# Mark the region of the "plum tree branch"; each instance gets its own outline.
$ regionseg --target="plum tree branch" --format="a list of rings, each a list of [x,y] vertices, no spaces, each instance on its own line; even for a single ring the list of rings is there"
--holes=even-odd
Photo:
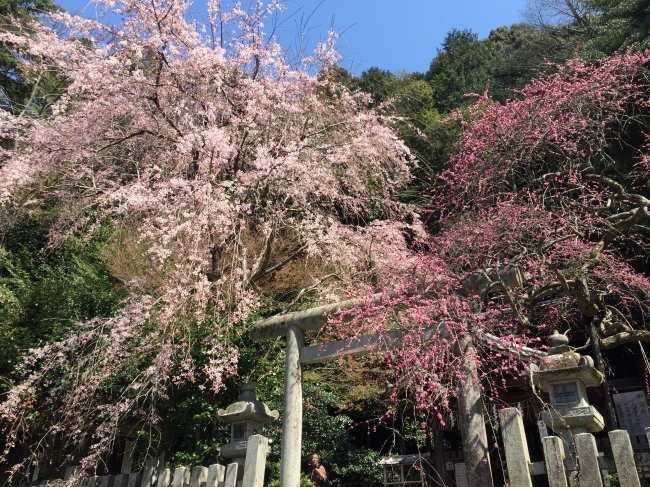
[[[624,331],[608,337],[600,339],[600,346],[604,349],[610,349],[627,343],[636,342],[641,342],[650,343],[650,331],[644,330],[634,330],[632,331]]]

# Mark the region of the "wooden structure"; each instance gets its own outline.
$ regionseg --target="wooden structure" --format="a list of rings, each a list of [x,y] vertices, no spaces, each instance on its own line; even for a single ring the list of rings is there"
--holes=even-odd
[[[430,481],[427,477],[427,465],[429,458],[429,453],[424,454],[410,455],[394,455],[382,457],[378,463],[383,469],[384,486],[417,487],[426,487],[430,485]]]

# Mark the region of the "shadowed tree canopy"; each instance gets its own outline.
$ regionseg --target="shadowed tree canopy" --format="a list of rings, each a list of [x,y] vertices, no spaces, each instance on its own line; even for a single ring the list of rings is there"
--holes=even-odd
[[[429,69],[425,74],[425,78],[433,87],[436,106],[440,111],[447,111],[471,103],[472,99],[463,95],[470,93],[477,93],[482,94],[485,90],[488,82],[492,55],[487,44],[478,40],[478,35],[469,30],[461,30],[453,29],[447,35],[440,50],[431,63]]]
[[[563,63],[574,55],[580,40],[563,26],[544,25],[538,28],[528,23],[518,23],[509,27],[505,26],[492,30],[485,41],[493,54],[490,67],[490,82],[489,93],[492,98],[503,103],[508,99],[516,96],[514,91],[522,88],[540,73],[553,69],[553,63]]]
[[[39,111],[44,101],[37,101],[38,95],[43,95],[48,89],[45,84],[58,84],[49,73],[41,73],[40,79],[33,78],[28,72],[21,70],[21,61],[17,56],[11,42],[6,40],[0,43],[0,90],[0,107],[17,114],[32,103],[34,110]],[[33,32],[31,25],[34,20],[41,15],[60,10],[51,0],[0,0],[0,30],[7,32]],[[48,88],[53,89],[54,85]]]
[[[594,20],[594,26],[591,43],[602,53],[609,54],[615,51],[624,51],[629,45],[638,44],[639,48],[644,49],[650,41],[650,0],[586,0],[585,3],[599,13]]]
[[[602,57],[617,52],[621,52],[635,44],[639,50],[644,50],[650,39],[650,1],[642,0],[529,0],[525,14],[525,19],[537,27],[554,26],[566,32],[568,37],[580,42],[580,56],[585,57]]]

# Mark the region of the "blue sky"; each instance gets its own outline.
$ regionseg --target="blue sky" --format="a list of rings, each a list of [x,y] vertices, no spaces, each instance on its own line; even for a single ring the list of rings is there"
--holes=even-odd
[[[493,28],[522,21],[522,14],[527,0],[285,0],[286,11],[282,15],[289,18],[283,23],[279,32],[281,43],[292,43],[296,37],[299,23],[311,15],[307,28],[308,37],[313,42],[325,37],[331,23],[341,35],[337,42],[338,51],[343,57],[341,65],[358,75],[364,70],[374,66],[393,71],[425,72],[448,31],[454,28],[461,29],[470,28],[482,38],[486,37]],[[58,0],[57,3],[71,12],[94,18],[96,9],[90,0]],[[195,0],[195,8],[198,14],[202,11],[201,0]]]

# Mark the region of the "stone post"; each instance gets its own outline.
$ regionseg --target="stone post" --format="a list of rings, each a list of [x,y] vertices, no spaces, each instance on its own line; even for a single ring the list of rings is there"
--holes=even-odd
[[[208,468],[201,466],[197,466],[192,469],[191,474],[190,483],[190,487],[201,487],[201,484],[207,482]]]
[[[269,439],[261,435],[251,435],[248,440],[248,448],[247,448],[242,485],[246,487],[263,487],[266,460],[268,452]]]
[[[565,455],[564,451],[564,447],[560,438],[556,436],[550,436],[542,439],[546,469],[548,479],[549,487],[568,487],[565,471],[564,459]]]
[[[105,475],[100,478],[99,487],[113,487],[114,485],[115,477],[112,475]]]
[[[130,474],[119,474],[115,476],[114,487],[127,487],[128,485],[128,481]]]
[[[158,476],[157,487],[170,487],[171,475],[170,469],[163,469]]]
[[[287,331],[284,395],[284,406],[282,432],[280,477],[280,487],[299,487],[300,479],[302,432],[302,367],[300,363],[300,350],[304,345],[304,335],[302,330],[294,325],[289,325]]]
[[[134,472],[130,474],[129,473],[128,483],[128,487],[140,487],[141,484],[142,474],[141,472]]]
[[[190,480],[190,472],[188,468],[183,467],[179,467],[175,469],[172,482],[172,487],[184,487],[189,484]]]
[[[208,473],[206,483],[206,487],[218,487],[220,482],[223,482],[225,477],[225,466],[218,464],[213,464],[208,467]]]
[[[483,406],[479,379],[474,358],[474,350],[470,336],[466,335],[459,338],[456,347],[457,356],[462,357],[462,371],[464,378],[460,380],[458,394],[459,420],[461,429],[463,448],[467,473],[468,487],[493,487],[486,429],[483,414]],[[298,482],[291,485],[287,484],[280,487],[298,487]]]
[[[147,459],[143,473],[141,487],[154,487],[157,482],[157,477],[162,465],[162,461],[161,457],[155,457]]]
[[[239,465],[238,463],[232,463],[227,466],[224,483],[223,487],[237,487],[237,480]]]
[[[526,437],[521,416],[517,408],[507,408],[499,410],[499,418],[507,465],[508,481],[510,487],[533,487],[529,469],[530,459]]]
[[[634,459],[634,454],[627,430],[615,430],[608,433],[616,467],[621,487],[640,487],[640,483]]]
[[[603,487],[602,478],[598,461],[598,454],[595,439],[591,433],[581,433],[574,436],[575,448],[579,463],[579,474],[578,481],[580,486],[589,487]]]
[[[131,440],[126,440],[125,446],[125,450],[122,464],[120,473],[124,474],[128,474],[132,473],[132,466],[134,450],[135,446],[136,446],[136,442]]]

